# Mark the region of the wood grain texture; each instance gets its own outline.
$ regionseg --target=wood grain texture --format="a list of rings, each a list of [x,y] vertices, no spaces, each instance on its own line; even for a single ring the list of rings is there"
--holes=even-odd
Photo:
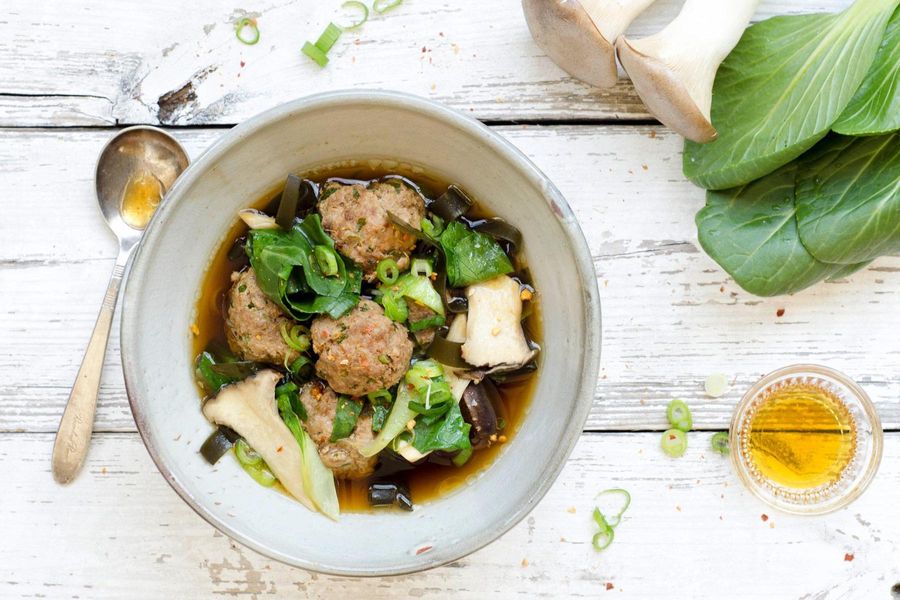
[[[822,284],[794,296],[764,300],[745,293],[698,248],[693,217],[703,203],[703,192],[684,180],[680,172],[680,138],[659,127],[502,127],[498,130],[524,151],[559,185],[580,220],[594,257],[603,306],[603,355],[594,408],[588,423],[588,430],[664,429],[664,407],[673,396],[689,401],[697,428],[726,428],[739,395],[764,373],[796,362],[819,362],[843,370],[864,386],[877,404],[886,427],[900,427],[900,340],[895,333],[900,329],[900,257],[884,257],[843,282]],[[0,431],[55,431],[113,264],[116,246],[94,203],[92,177],[95,157],[110,133],[104,131],[0,130],[0,181],[16,193],[0,197],[7,218],[0,220],[0,289],[15,291],[4,295],[0,317]],[[96,426],[99,431],[134,431],[121,374],[117,324],[107,357]],[[721,399],[703,397],[703,380],[715,371],[734,377],[733,391]],[[194,156],[222,131],[201,129],[176,132]]]
[[[0,31],[0,126],[77,126],[104,123],[233,124],[279,103],[311,93],[344,88],[385,88],[428,96],[482,119],[506,120],[583,119],[645,119],[649,117],[630,84],[623,80],[612,90],[594,90],[560,71],[531,40],[518,0],[406,0],[402,7],[382,17],[373,16],[360,32],[347,33],[330,54],[331,62],[323,71],[298,52],[305,39],[315,39],[329,21],[342,22],[341,0],[295,1],[254,1],[237,6],[212,0],[197,0],[187,11],[182,3],[157,0],[50,2],[5,0]],[[762,19],[776,14],[840,10],[851,0],[763,0],[755,18]],[[643,36],[661,29],[679,10],[680,0],[660,0],[634,23],[628,34]],[[258,17],[261,39],[256,46],[243,46],[234,37],[234,23],[244,15]],[[25,106],[10,94],[41,96],[40,103]]]
[[[896,518],[897,490],[900,485],[900,434],[889,435],[882,470],[870,489],[854,504],[825,518],[794,517],[773,512],[750,495],[737,480],[727,459],[708,452],[709,433],[691,433],[689,451],[682,459],[667,459],[658,449],[658,434],[585,434],[555,486],[533,512],[513,530],[483,550],[443,568],[408,576],[377,579],[353,579],[318,575],[282,565],[228,540],[191,511],[157,474],[137,434],[98,434],[83,475],[68,488],[52,482],[48,458],[53,436],[46,434],[0,434],[0,460],[8,467],[0,500],[0,597],[120,599],[199,598],[357,598],[636,598],[870,599],[890,599],[890,586],[900,580],[897,558],[900,521]],[[629,489],[634,499],[609,549],[600,555],[591,548],[591,514],[598,491],[615,485]]]

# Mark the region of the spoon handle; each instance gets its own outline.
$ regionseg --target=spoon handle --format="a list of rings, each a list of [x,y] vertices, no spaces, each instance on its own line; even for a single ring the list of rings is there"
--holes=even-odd
[[[118,294],[131,248],[122,248],[119,252],[100,311],[58,429],[52,453],[52,472],[56,481],[63,484],[70,482],[78,473],[86,456],[91,437],[103,365]]]

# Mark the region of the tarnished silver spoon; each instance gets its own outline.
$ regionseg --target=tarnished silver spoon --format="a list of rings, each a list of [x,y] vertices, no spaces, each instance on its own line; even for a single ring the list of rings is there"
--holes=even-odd
[[[58,429],[52,456],[53,477],[60,483],[68,483],[77,475],[85,459],[92,432],[102,368],[119,290],[128,261],[153,213],[166,192],[189,163],[188,155],[176,140],[160,129],[147,126],[137,126],[122,130],[109,141],[101,153],[96,170],[96,192],[101,211],[108,225],[119,240],[119,251],[102,306]]]

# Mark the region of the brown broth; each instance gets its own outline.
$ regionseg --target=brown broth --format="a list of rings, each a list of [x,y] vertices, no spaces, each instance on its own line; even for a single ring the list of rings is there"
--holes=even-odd
[[[203,351],[213,342],[225,343],[225,296],[231,284],[231,273],[246,263],[229,259],[229,252],[237,240],[247,234],[247,227],[237,218],[221,243],[205,275],[196,304],[193,351],[192,359]],[[419,504],[434,500],[458,488],[490,465],[500,453],[504,444],[496,443],[489,447],[475,451],[467,463],[460,467],[428,461],[403,472],[403,478],[409,486],[413,502]],[[500,433],[509,441],[517,432],[526,413],[539,373],[522,380],[496,386],[501,398],[495,405],[496,416],[505,420],[506,426]],[[335,178],[369,181],[390,174],[399,174],[416,183],[426,197],[436,198],[449,184],[419,173],[406,173],[403,169],[379,170],[370,168],[352,167],[305,174],[308,178],[318,181]],[[374,509],[369,506],[367,497],[368,485],[371,479],[363,480],[339,480],[337,489],[341,512],[368,512]],[[542,338],[540,303],[532,300],[532,312],[526,319],[524,325],[528,339],[540,344]],[[252,203],[252,207],[263,209],[270,205],[280,193],[280,188]],[[381,477],[396,469],[396,465],[382,460],[372,479]],[[491,217],[490,213],[477,201],[470,214],[477,218]],[[514,257],[516,269],[521,270],[526,266],[520,259]]]

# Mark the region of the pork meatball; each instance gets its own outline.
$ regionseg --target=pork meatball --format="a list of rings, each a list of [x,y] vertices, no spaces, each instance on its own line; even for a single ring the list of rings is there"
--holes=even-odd
[[[425,214],[424,200],[419,193],[396,178],[371,184],[368,188],[360,184],[346,185],[335,182],[328,182],[323,186],[318,207],[324,229],[334,239],[337,249],[345,256],[357,263],[364,270],[366,281],[375,281],[377,263],[386,258],[394,258],[402,270],[409,265],[409,254],[415,246],[416,238],[395,226],[388,217],[388,211],[415,229],[420,229],[420,223]]]
[[[233,283],[228,295],[228,306],[225,324],[226,335],[230,348],[245,360],[272,364],[283,365],[290,356],[296,354],[285,342],[281,334],[282,326],[290,327],[294,322],[282,312],[279,306],[270,300],[259,287],[254,270],[251,268],[243,272],[231,274]]]
[[[374,439],[371,416],[365,409],[358,418],[355,429],[350,436],[334,442],[330,442],[338,399],[334,391],[321,382],[316,381],[307,384],[302,388],[300,399],[306,409],[308,416],[305,426],[307,432],[318,448],[319,455],[326,467],[332,470],[337,479],[355,479],[364,478],[372,474],[377,462],[377,456],[365,457],[358,451]]]
[[[317,373],[338,393],[359,396],[395,385],[408,369],[413,347],[406,328],[386,317],[381,306],[370,300],[363,299],[353,310],[336,320],[326,316],[320,316],[313,321],[311,328],[313,348],[318,357],[316,364]]]

